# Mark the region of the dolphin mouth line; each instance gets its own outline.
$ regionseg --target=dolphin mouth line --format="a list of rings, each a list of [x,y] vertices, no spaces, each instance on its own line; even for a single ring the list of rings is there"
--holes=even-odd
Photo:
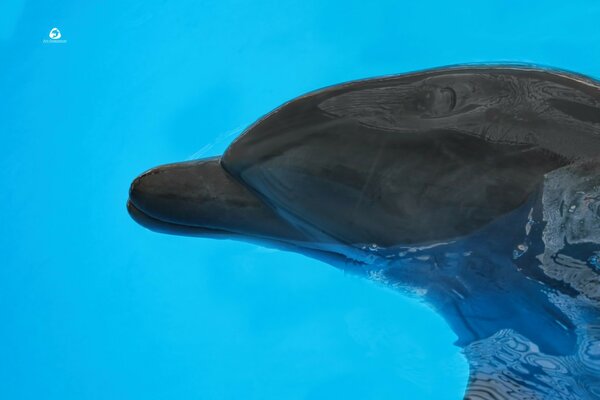
[[[147,213],[135,205],[131,199],[127,199],[127,209],[131,217],[139,224],[146,227],[151,230],[171,234],[193,236],[219,236],[217,237],[234,235],[236,233],[218,229],[202,227],[193,225],[181,224],[163,220]]]

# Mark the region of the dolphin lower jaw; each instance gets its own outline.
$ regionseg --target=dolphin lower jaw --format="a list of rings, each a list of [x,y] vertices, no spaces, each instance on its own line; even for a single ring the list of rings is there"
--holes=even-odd
[[[129,199],[127,202],[127,211],[134,221],[148,229],[156,232],[177,235],[204,237],[209,237],[222,238],[231,237],[235,233],[223,230],[198,226],[181,224],[165,221],[150,215],[141,210]]]

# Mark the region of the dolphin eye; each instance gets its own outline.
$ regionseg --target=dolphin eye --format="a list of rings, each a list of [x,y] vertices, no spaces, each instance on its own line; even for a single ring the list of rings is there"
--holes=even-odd
[[[444,101],[448,106],[448,110],[449,112],[453,110],[456,105],[457,97],[456,93],[453,89],[449,87],[445,87],[445,88],[440,89],[441,96],[442,96]]]
[[[438,117],[446,115],[454,109],[456,105],[456,93],[451,87],[425,86],[414,98],[412,106],[414,111],[422,114],[421,117]]]
[[[448,87],[436,87],[432,89],[433,100],[429,109],[431,116],[440,116],[445,115],[449,113],[453,110],[456,105],[456,93],[452,88]]]

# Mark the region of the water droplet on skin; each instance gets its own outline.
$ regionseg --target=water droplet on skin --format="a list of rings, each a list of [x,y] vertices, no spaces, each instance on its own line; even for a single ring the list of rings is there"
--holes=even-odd
[[[591,266],[598,270],[600,270],[600,256],[596,254],[595,254],[590,257],[587,260],[590,265]]]
[[[528,246],[525,244],[519,244],[513,252],[513,259],[516,259],[522,256],[528,250]]]

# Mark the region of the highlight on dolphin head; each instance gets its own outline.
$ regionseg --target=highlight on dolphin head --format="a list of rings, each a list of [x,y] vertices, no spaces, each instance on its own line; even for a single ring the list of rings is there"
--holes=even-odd
[[[241,239],[299,252],[421,298],[441,314],[456,334],[472,369],[466,398],[593,398],[600,395],[600,111],[600,83],[571,72],[515,65],[451,67],[341,84],[306,94],[277,108],[244,131],[220,157],[163,165],[138,176],[131,185],[128,209],[134,219],[149,229],[172,234]],[[507,357],[492,357],[499,351]]]

